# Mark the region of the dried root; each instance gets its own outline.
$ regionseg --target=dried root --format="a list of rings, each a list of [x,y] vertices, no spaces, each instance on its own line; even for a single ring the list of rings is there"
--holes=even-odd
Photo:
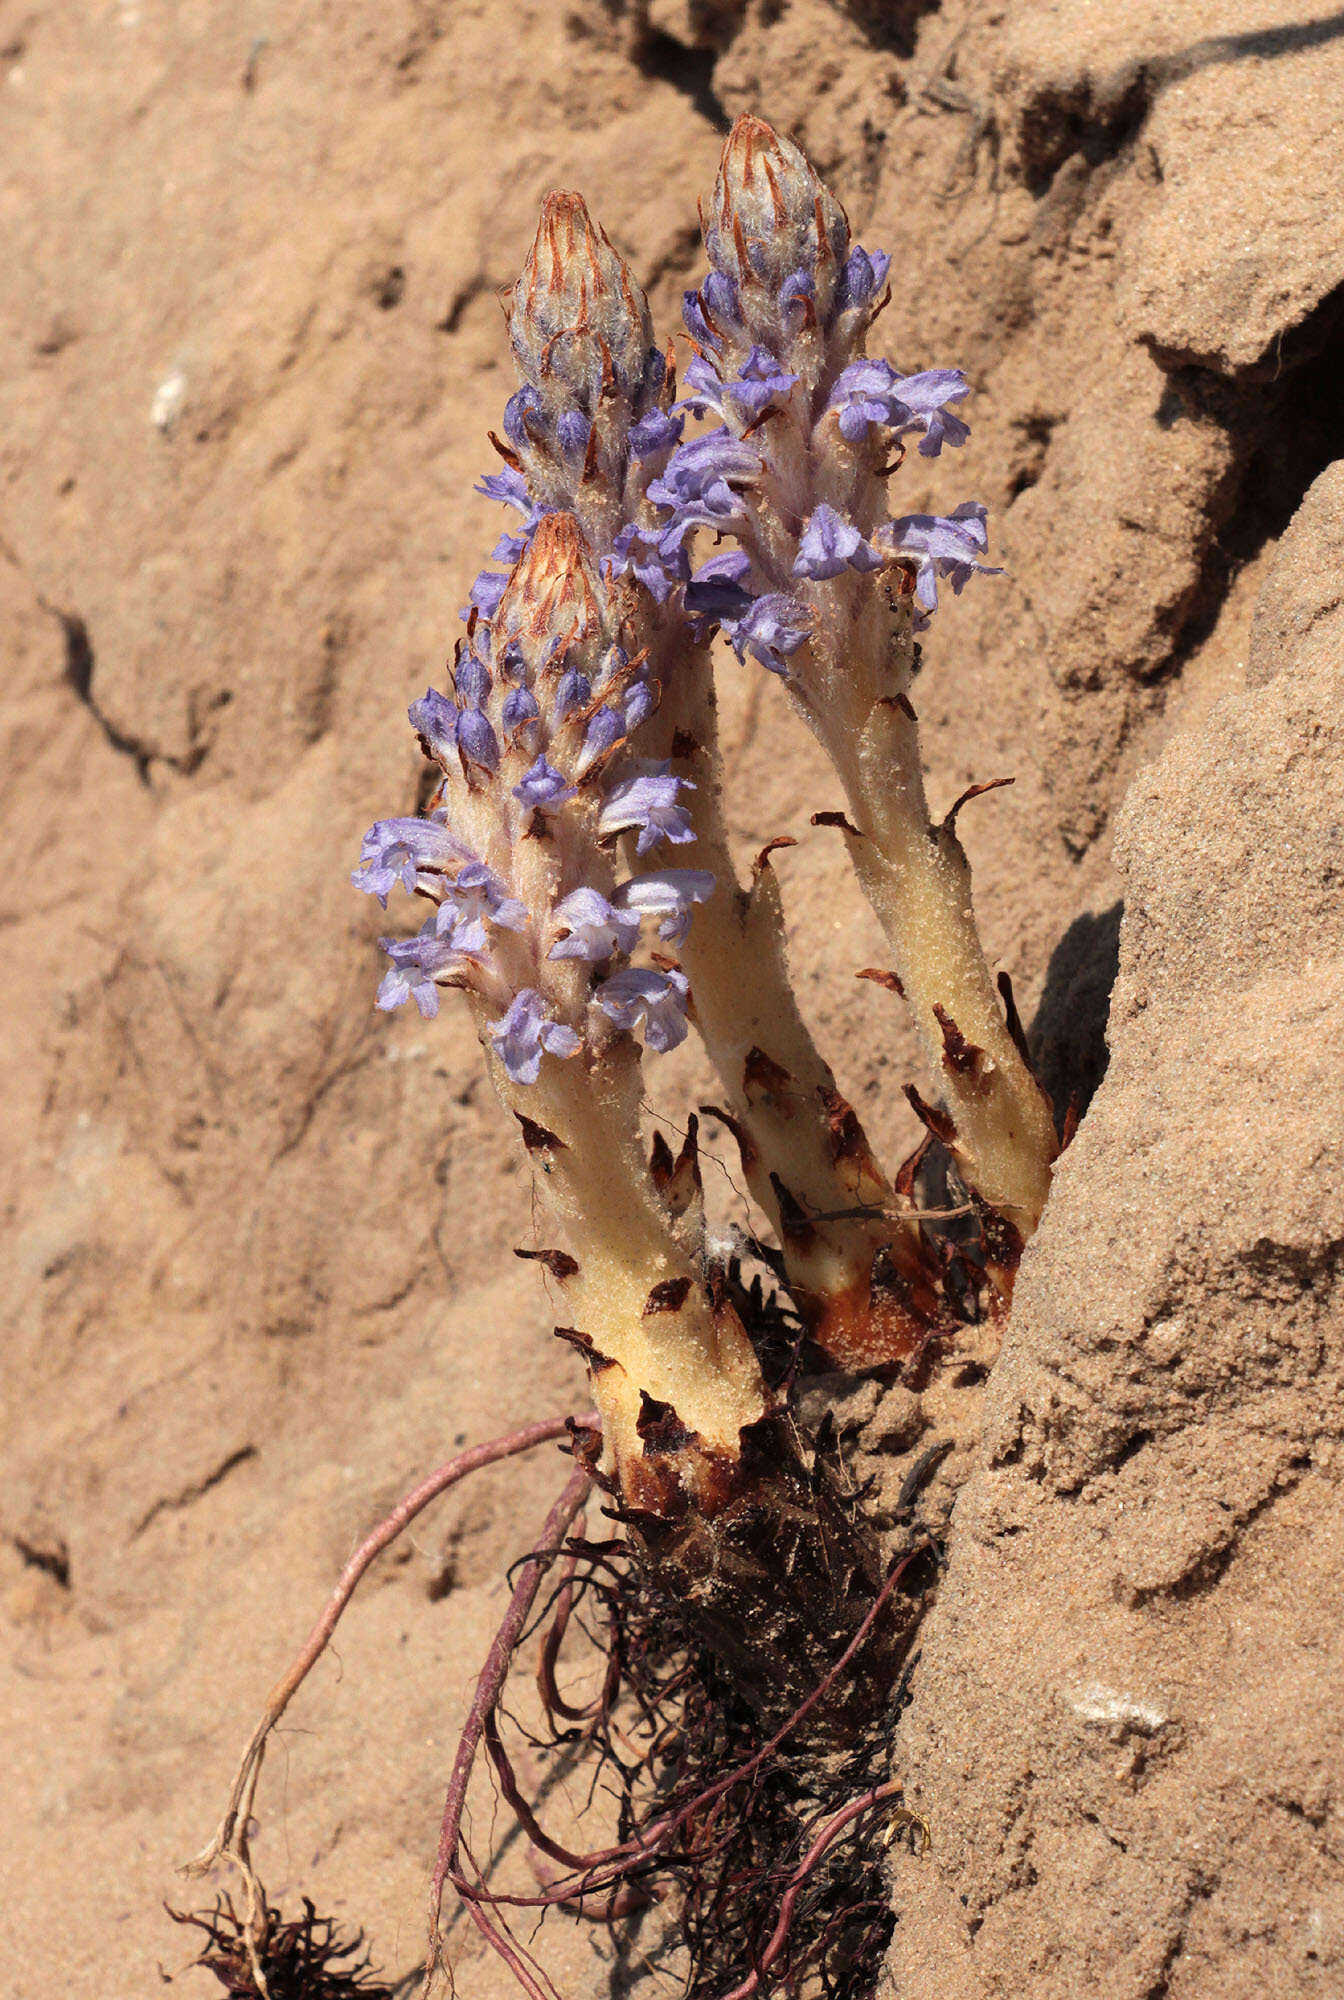
[[[342,1942],[333,1921],[318,1917],[314,1905],[304,1897],[302,1918],[282,1923],[280,1912],[268,1906],[262,1913],[261,1938],[254,1936],[253,1918],[238,1914],[228,1896],[221,1896],[209,1914],[168,1911],[175,1921],[204,1931],[206,1942],[194,1965],[212,1971],[232,2000],[335,2000],[394,2000],[394,1989],[375,1978],[363,1948],[362,1932]]]

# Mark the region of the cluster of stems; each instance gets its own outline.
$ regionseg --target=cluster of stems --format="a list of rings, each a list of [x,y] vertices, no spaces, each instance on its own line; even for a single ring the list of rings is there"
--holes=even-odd
[[[975,928],[966,860],[952,822],[929,819],[910,687],[917,637],[936,607],[940,579],[956,590],[986,564],[983,508],[891,518],[886,491],[911,435],[930,457],[966,438],[959,370],[903,375],[864,347],[887,293],[888,260],[852,244],[844,212],[795,146],[752,117],[729,134],[704,232],[709,272],[684,305],[692,349],[682,395],[637,280],[575,193],[550,194],[507,313],[518,382],[494,441],[503,463],[479,487],[519,516],[472,587],[448,688],[428,691],[409,715],[441,778],[425,815],[375,825],[354,880],[383,901],[400,884],[430,906],[419,934],[383,940],[391,961],[378,1001],[434,1013],[445,988],[466,994],[491,1072],[566,1240],[539,1254],[565,1297],[566,1335],[586,1356],[602,1430],[587,1456],[657,1552],[712,1573],[702,1547],[687,1555],[686,1525],[737,1518],[752,1493],[756,1524],[799,1515],[799,1460],[704,1234],[694,1132],[679,1157],[642,1136],[643,1054],[673,1047],[694,1026],[721,1080],[721,1104],[797,1310],[821,1348],[851,1368],[899,1360],[949,1323],[942,1260],[879,1159],[801,1017],[790,980],[778,883],[767,848],[739,881],[725,823],[714,692],[715,651],[775,674],[832,759],[848,805],[841,824],[856,873],[889,937],[895,972],[919,1028],[942,1107],[919,1102],[985,1220],[986,1267],[1002,1292],[1045,1203],[1057,1141],[1049,1112],[998,993]],[[860,1605],[872,1577],[826,1555]],[[833,1652],[855,1628],[846,1615],[826,1640]]]

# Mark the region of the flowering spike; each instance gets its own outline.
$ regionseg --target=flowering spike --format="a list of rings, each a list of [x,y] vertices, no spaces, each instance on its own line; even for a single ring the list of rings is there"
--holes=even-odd
[[[704,242],[711,271],[685,311],[700,353],[686,373],[692,407],[719,416],[720,428],[679,448],[648,495],[662,507],[657,548],[676,552],[702,526],[734,539],[699,569],[687,587],[688,608],[719,623],[740,659],[751,655],[781,677],[843,776],[848,796],[851,858],[890,936],[929,1059],[954,1109],[957,1157],[971,1186],[1005,1221],[1004,1242],[1024,1239],[1037,1224],[1057,1144],[1049,1109],[1006,1024],[972,919],[965,857],[950,827],[932,825],[925,800],[914,713],[908,698],[916,635],[936,612],[940,579],[958,593],[974,574],[988,574],[985,508],[966,501],[947,514],[888,517],[884,482],[912,432],[926,458],[965,442],[969,429],[953,409],[969,392],[961,370],[936,368],[906,375],[861,351],[890,269],[887,257],[852,246],[843,210],[796,146],[755,117],[739,118],[725,143]],[[960,1067],[949,1059],[942,1022],[949,1019],[978,1061]]]

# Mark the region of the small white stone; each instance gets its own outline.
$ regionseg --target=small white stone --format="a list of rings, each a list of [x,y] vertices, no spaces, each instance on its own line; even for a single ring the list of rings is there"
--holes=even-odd
[[[1169,1718],[1166,1712],[1155,1704],[1111,1689],[1099,1683],[1089,1683],[1070,1692],[1068,1698],[1076,1713],[1088,1721],[1124,1724],[1151,1732],[1161,1727]]]
[[[180,368],[174,368],[165,376],[156,389],[151,407],[151,420],[155,427],[164,433],[170,431],[184,408],[187,395],[187,378]]]

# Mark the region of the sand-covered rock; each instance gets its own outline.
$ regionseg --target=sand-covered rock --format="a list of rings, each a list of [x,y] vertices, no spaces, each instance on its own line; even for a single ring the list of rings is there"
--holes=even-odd
[[[951,1563],[897,1752],[912,1797],[936,1828],[932,1860],[898,1865],[893,1991],[929,1993],[947,1964],[949,1993],[1039,1996],[1333,1994],[1344,1978],[1344,1903],[1340,1899],[1344,1732],[1332,1691],[1344,1669],[1344,1073],[1344,969],[1339,918],[1344,869],[1344,626],[1330,551],[1339,544],[1341,480],[1336,466],[1315,484],[1267,576],[1251,650],[1270,665],[1170,748],[1132,787],[1117,833],[1126,897],[1107,1077],[1060,1172],[1048,1219],[1024,1268],[1012,1326],[988,1392],[982,1457],[954,1511]]]

